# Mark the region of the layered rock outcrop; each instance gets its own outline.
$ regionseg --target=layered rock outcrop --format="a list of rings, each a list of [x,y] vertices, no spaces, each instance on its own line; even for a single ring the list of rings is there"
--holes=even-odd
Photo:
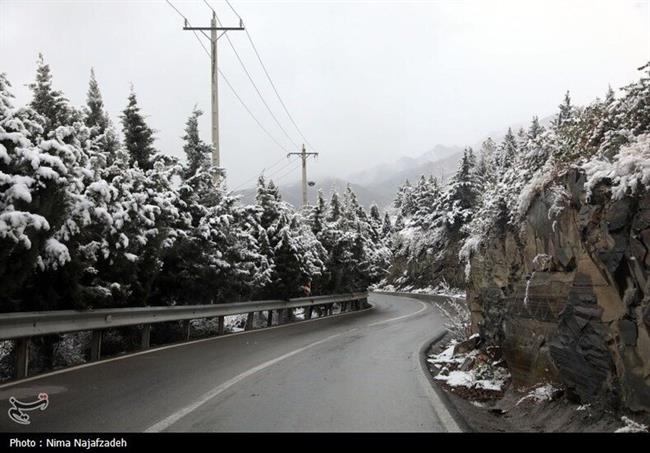
[[[559,381],[565,384],[571,396],[583,402],[604,401],[612,405],[622,405],[633,410],[650,411],[650,191],[613,200],[606,180],[589,192],[585,186],[585,174],[579,170],[571,170],[558,178],[533,197],[518,231],[506,229],[488,240],[471,259],[471,271],[467,294],[472,316],[472,328],[491,344],[501,346],[516,385],[522,387],[541,381]]]

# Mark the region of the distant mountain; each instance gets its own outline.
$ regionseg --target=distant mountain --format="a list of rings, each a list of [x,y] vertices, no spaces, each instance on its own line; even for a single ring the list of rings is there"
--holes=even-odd
[[[367,186],[367,189],[376,193],[378,198],[385,200],[391,203],[394,198],[397,191],[398,187],[408,180],[413,184],[423,175],[426,177],[432,175],[440,181],[445,181],[456,172],[459,163],[463,154],[461,147],[457,152],[439,160],[424,162],[415,166],[392,174],[386,175],[385,179],[379,180],[374,183]],[[379,205],[383,207],[387,205]]]
[[[498,143],[502,141],[506,134],[508,128],[494,131],[486,135],[485,139],[490,136],[494,141]],[[551,126],[552,122],[557,116],[557,114],[547,116],[538,119],[541,126],[548,128]],[[528,122],[520,123],[516,123],[509,126],[515,134],[519,131],[520,127],[527,131],[530,126],[532,119]],[[481,143],[485,140],[481,140],[482,141],[474,146],[475,151],[476,150],[480,149]]]
[[[390,178],[393,174],[407,172],[412,169],[417,168],[428,163],[434,162],[462,152],[462,147],[452,146],[436,145],[434,148],[416,157],[411,157],[405,156],[398,159],[394,162],[379,164],[349,175],[346,179],[357,183],[366,186],[374,185],[382,181]]]
[[[361,185],[345,180],[337,178],[326,178],[321,180],[315,181],[315,185],[308,188],[308,198],[309,204],[314,204],[317,196],[318,190],[321,190],[328,201],[334,191],[342,195],[349,184],[356,195],[360,204],[367,208],[375,203],[382,207],[386,204],[386,199],[381,196],[377,193]],[[302,202],[302,191],[300,182],[278,183],[280,191],[283,200],[297,207],[301,206]],[[234,193],[240,196],[242,203],[254,203],[256,190],[255,188],[238,191]]]
[[[427,177],[432,175],[444,182],[455,173],[463,154],[464,147],[437,145],[434,148],[416,157],[403,156],[390,163],[385,163],[372,166],[362,171],[355,172],[344,178],[331,177],[317,181],[314,187],[308,187],[308,197],[310,205],[315,202],[318,190],[322,189],[325,196],[329,199],[334,189],[341,195],[349,184],[356,194],[361,205],[367,208],[374,202],[382,209],[390,208],[395,197],[398,187],[408,180],[413,184],[423,175]],[[280,184],[280,192],[284,200],[295,206],[300,206],[302,202],[301,187],[300,182]],[[253,203],[255,196],[255,188],[235,192],[242,197],[243,203]],[[506,133],[507,129],[486,134],[498,143],[502,140]],[[554,116],[548,116],[540,119],[540,124],[545,127],[549,126]],[[515,133],[521,126],[526,130],[529,126],[529,122],[511,125]],[[477,153],[484,139],[472,146]]]
[[[391,206],[398,188],[407,178],[414,183],[421,175],[447,178],[456,171],[458,163],[462,155],[462,148],[439,145],[417,157],[403,157],[391,164],[381,164],[364,171],[355,173],[344,179],[340,178],[326,178],[316,181],[314,186],[308,188],[308,198],[310,205],[315,202],[318,189],[322,190],[328,200],[334,190],[341,195],[349,184],[357,196],[359,203],[366,208],[375,203],[383,210]],[[278,184],[283,199],[294,206],[300,206],[302,202],[302,195],[300,182],[292,182],[284,184]],[[234,192],[241,197],[242,203],[254,203],[256,188],[251,188]]]

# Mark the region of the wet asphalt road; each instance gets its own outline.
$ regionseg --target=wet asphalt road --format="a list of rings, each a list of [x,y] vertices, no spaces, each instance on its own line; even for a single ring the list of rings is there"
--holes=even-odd
[[[423,345],[444,330],[442,316],[430,303],[404,297],[370,294],[372,309],[334,317],[221,337],[151,351],[6,386],[0,386],[0,432],[199,431],[326,431],[444,431],[458,429],[448,412],[431,387],[420,364],[419,351]],[[48,392],[50,403],[46,410],[30,412],[31,424],[24,426],[11,421],[7,414],[10,396],[27,401],[35,400],[39,392]]]

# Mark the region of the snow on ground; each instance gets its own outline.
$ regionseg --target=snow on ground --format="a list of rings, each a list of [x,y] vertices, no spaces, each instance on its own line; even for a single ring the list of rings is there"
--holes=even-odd
[[[625,416],[621,416],[621,421],[626,425],[620,428],[615,431],[617,433],[623,433],[644,432],[648,432],[648,426],[638,423],[631,419]]]
[[[435,286],[431,286],[419,288],[409,285],[404,286],[389,284],[384,280],[371,288],[374,290],[390,292],[408,292],[416,294],[435,295],[465,298],[465,291],[457,288],[451,288],[445,281]]]
[[[237,332],[244,331],[247,318],[247,314],[238,314],[240,315],[224,316],[224,327],[226,331],[233,332]]]
[[[509,372],[504,368],[485,360],[478,349],[463,353],[453,354],[457,343],[453,342],[447,348],[438,354],[431,354],[427,360],[438,369],[438,373],[434,376],[435,380],[443,382],[452,387],[463,387],[468,389],[487,390],[499,392],[505,390],[510,378]]]
[[[299,308],[294,311],[294,318],[297,320],[304,320],[305,318],[305,308]]]
[[[436,355],[432,355],[426,360],[430,363],[436,364],[455,363],[461,363],[466,359],[459,357],[454,358],[454,348],[457,342],[453,340],[449,347],[440,353]]]
[[[535,388],[517,402],[516,406],[523,402],[527,400],[531,400],[537,403],[547,401],[551,401],[560,390],[556,387],[548,383]]]
[[[481,368],[475,368],[468,371],[463,371],[459,370],[449,371],[447,375],[443,374],[445,369],[443,369],[434,379],[441,381],[452,387],[464,387],[472,389],[478,389],[500,391],[505,390],[509,376],[507,372],[498,371],[501,369],[495,368],[493,373],[482,378]]]

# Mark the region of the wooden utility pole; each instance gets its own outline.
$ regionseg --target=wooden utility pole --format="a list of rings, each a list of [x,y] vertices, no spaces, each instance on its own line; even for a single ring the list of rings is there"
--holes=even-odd
[[[296,152],[292,153],[288,153],[287,158],[293,155],[297,155],[301,157],[302,161],[302,201],[303,207],[307,206],[308,202],[307,195],[307,178],[306,161],[309,156],[318,156],[318,152],[306,152],[305,146],[303,143],[302,147],[302,151],[299,153]]]
[[[211,22],[211,126],[213,150],[212,151],[212,160],[214,167],[220,168],[219,128],[219,120],[218,116],[219,112],[218,99],[218,75],[217,30],[216,15],[213,11]]]
[[[217,41],[222,34],[228,31],[239,30],[244,30],[243,22],[240,20],[240,27],[221,27],[217,26],[217,20],[216,15],[213,11],[210,27],[194,27],[188,26],[187,19],[183,30],[196,31],[210,31],[211,49],[211,99],[212,141],[213,148],[212,153],[212,163],[214,167],[220,168],[219,125],[218,98],[218,51]],[[217,35],[217,31],[223,31],[221,35]]]

